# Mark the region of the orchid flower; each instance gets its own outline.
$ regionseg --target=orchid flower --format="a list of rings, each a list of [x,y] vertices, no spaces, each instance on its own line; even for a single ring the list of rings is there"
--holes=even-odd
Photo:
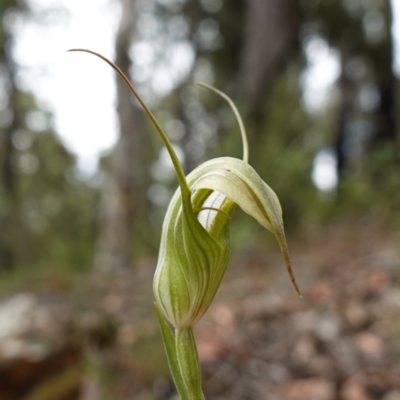
[[[140,103],[156,128],[170,156],[178,178],[179,186],[170,203],[164,220],[158,262],[154,278],[153,288],[157,313],[169,365],[177,389],[182,400],[204,400],[201,383],[201,373],[197,350],[192,328],[204,315],[216,294],[227,267],[230,254],[230,226],[231,218],[237,205],[275,235],[280,247],[291,280],[300,298],[301,295],[292,271],[284,230],[281,206],[275,193],[259,176],[248,162],[248,148],[246,132],[239,113],[230,98],[218,90],[201,82],[196,85],[212,90],[229,102],[239,124],[243,143],[243,160],[229,157],[216,158],[204,163],[186,176],[170,141],[152,114],[121,70],[107,58],[93,51],[84,49],[73,49],[69,51],[84,51],[98,56],[114,68]]]

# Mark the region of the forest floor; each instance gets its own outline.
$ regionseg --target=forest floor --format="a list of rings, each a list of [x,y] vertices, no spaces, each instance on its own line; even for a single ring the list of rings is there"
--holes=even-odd
[[[290,243],[292,262],[304,298],[299,299],[292,288],[279,252],[266,255],[264,251],[253,251],[233,259],[217,296],[205,317],[196,327],[195,331],[203,372],[204,391],[207,400],[400,400],[400,232],[388,229],[376,223],[360,221],[356,223],[338,223]],[[21,292],[4,300],[1,304],[14,304],[14,319],[19,306],[32,320],[30,328],[19,335],[29,342],[30,360],[23,360],[14,354],[3,356],[13,348],[4,338],[0,351],[0,400],[105,400],[109,399],[178,400],[170,380],[153,307],[152,282],[155,260],[150,260],[134,272],[124,272],[111,276],[93,275],[80,277],[73,289],[66,294]],[[37,345],[44,336],[47,344],[47,353]],[[4,313],[0,307],[0,323]]]

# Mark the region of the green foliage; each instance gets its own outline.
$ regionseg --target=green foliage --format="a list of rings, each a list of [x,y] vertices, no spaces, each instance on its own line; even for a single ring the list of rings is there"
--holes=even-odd
[[[9,24],[2,24],[0,28],[0,80],[2,88],[2,100],[0,132],[0,270],[2,284],[7,286],[6,277],[12,286],[17,280],[28,281],[45,276],[65,283],[66,275],[85,269],[91,264],[95,237],[95,216],[98,191],[77,176],[75,156],[67,150],[54,131],[51,114],[39,105],[34,95],[20,89],[18,79],[19,66],[14,59],[14,44],[13,30],[9,28]],[[30,7],[24,2],[8,0],[0,2],[0,18],[6,18],[8,12],[28,16]]]
[[[345,209],[348,213],[351,209],[356,215],[369,214],[373,214],[382,219],[386,220],[390,223],[399,223],[397,211],[400,203],[400,181],[399,170],[400,164],[398,158],[398,147],[389,143],[386,143],[374,150],[363,162],[363,168],[356,173],[345,178],[340,188],[341,192],[341,200],[338,206],[338,211]]]
[[[11,198],[4,189],[0,193],[1,215],[10,220],[6,234],[5,244],[13,255],[15,269],[28,270],[31,277],[35,270],[41,275],[46,269],[50,276],[55,270],[64,271],[81,271],[90,266],[92,260],[95,240],[97,190],[77,176],[75,156],[69,153],[51,128],[51,117],[35,105],[33,97],[28,94],[19,93],[24,114],[37,116],[45,120],[44,129],[39,131],[30,130],[28,126],[13,133],[13,148],[11,153],[14,184],[14,193]]]

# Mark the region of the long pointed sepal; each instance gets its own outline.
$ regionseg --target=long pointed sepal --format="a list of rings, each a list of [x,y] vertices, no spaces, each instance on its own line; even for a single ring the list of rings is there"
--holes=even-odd
[[[282,216],[282,210],[278,198],[272,189],[264,182],[250,165],[243,161],[235,158],[223,157],[205,163],[194,171],[188,178],[192,190],[205,189],[213,190],[223,194],[233,202],[237,204],[242,210],[254,218],[263,226],[272,232],[276,237],[286,264],[287,269],[294,287],[299,296],[302,297],[300,290],[294,277],[290,261],[289,253],[284,231],[284,226]]]

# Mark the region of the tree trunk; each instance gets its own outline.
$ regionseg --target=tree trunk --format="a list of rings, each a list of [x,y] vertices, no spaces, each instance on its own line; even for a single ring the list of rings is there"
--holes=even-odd
[[[384,41],[373,49],[374,63],[374,68],[376,72],[379,95],[379,106],[374,114],[374,127],[375,129],[374,142],[390,142],[394,144],[396,142],[397,134],[395,114],[396,110],[396,105],[397,81],[393,71],[394,49],[393,37],[390,31],[393,25],[393,17],[391,4],[389,0],[384,0],[382,9],[387,28],[387,32]]]
[[[12,136],[17,130],[25,127],[20,105],[17,97],[18,95],[15,79],[16,67],[11,55],[12,39],[9,35],[3,33],[3,41],[0,45],[1,50],[0,61],[6,71],[8,80],[8,107],[12,112],[12,116],[11,123],[3,129],[1,144],[1,184],[3,205],[4,209],[0,219],[0,269],[10,270],[14,267],[16,255],[13,240],[13,232],[17,219],[16,177],[13,164],[14,148],[12,141]]]
[[[241,75],[242,88],[245,96],[250,105],[252,113],[259,113],[266,96],[274,81],[284,69],[290,52],[295,43],[300,21],[299,11],[291,0],[247,0],[247,7],[245,19],[245,29],[242,56]]]
[[[134,245],[134,235],[139,214],[143,214],[146,199],[145,184],[146,171],[144,165],[144,151],[145,145],[142,115],[133,101],[131,94],[121,79],[117,77],[117,93],[120,134],[115,150],[113,151],[111,168],[103,194],[101,209],[101,220],[99,244],[99,248],[96,265],[100,270],[109,272],[128,267],[132,265]],[[132,63],[129,54],[129,50],[132,40],[135,22],[135,9],[133,0],[121,0],[122,15],[116,41],[116,63],[128,77]]]

